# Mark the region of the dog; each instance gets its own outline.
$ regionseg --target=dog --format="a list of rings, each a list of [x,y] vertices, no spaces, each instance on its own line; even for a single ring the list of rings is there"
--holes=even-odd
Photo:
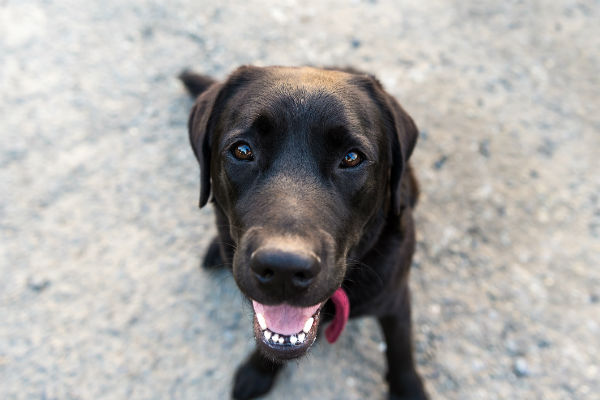
[[[236,284],[253,306],[256,349],[236,371],[232,394],[235,399],[250,399],[268,393],[286,360],[302,356],[309,350],[324,323],[333,320],[326,337],[335,340],[348,317],[375,316],[385,336],[390,399],[426,399],[427,395],[413,360],[408,276],[415,245],[415,233],[412,213],[418,198],[418,186],[409,161],[418,138],[418,130],[412,119],[374,76],[350,68],[274,67],[241,66],[221,82],[186,70],[179,76],[189,93],[196,97],[188,122],[190,144],[200,166],[200,208],[211,200],[214,207],[218,235],[210,244],[203,262],[204,267],[223,265],[231,267]]]

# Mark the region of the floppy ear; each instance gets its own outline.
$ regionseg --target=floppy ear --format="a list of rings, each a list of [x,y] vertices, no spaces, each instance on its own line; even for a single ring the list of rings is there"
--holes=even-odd
[[[191,94],[201,93],[193,106],[188,122],[189,138],[192,148],[201,168],[200,180],[201,184],[199,207],[203,207],[208,202],[211,188],[210,172],[211,156],[211,143],[218,115],[223,106],[227,101],[237,90],[259,74],[261,69],[257,67],[247,66],[240,66],[222,83],[216,83],[210,78],[192,73],[183,72],[180,77]]]
[[[413,202],[403,197],[408,195],[408,193],[403,193],[402,179],[408,167],[408,161],[416,144],[418,136],[418,129],[412,119],[404,110],[393,97],[386,92],[384,92],[388,110],[391,119],[390,123],[393,132],[392,139],[392,161],[390,181],[391,186],[392,202],[396,215],[400,215],[404,206]]]
[[[222,88],[222,84],[214,83],[198,97],[191,111],[188,122],[189,140],[195,155],[200,165],[200,192],[199,207],[203,207],[208,201],[210,193],[210,160],[211,154],[210,139],[213,128],[212,119],[213,111],[218,96]]]
[[[190,93],[194,95],[201,93],[194,104],[188,121],[189,139],[195,155],[200,165],[201,171],[200,179],[201,183],[199,206],[203,207],[208,202],[211,188],[210,172],[211,156],[211,143],[217,119],[216,117],[226,102],[237,90],[259,74],[261,69],[257,67],[247,66],[241,66],[236,69],[227,79],[224,83],[215,83],[211,78],[189,72],[182,73],[180,77]]]
[[[396,215],[400,215],[404,206],[412,203],[410,200],[402,197],[408,195],[402,184],[403,175],[408,168],[408,162],[416,143],[418,135],[418,130],[412,119],[402,108],[398,103],[395,98],[386,92],[380,82],[373,75],[359,75],[359,84],[369,92],[371,98],[378,106],[383,115],[385,127],[388,133],[391,145],[390,151],[391,159],[391,167],[390,180],[392,203],[393,208]]]

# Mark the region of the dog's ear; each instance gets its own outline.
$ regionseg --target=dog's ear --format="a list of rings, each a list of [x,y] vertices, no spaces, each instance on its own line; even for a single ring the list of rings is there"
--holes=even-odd
[[[393,96],[386,92],[380,82],[373,75],[358,75],[359,85],[366,89],[372,99],[377,105],[382,113],[386,131],[387,131],[390,138],[391,147],[390,150],[391,160],[390,183],[392,202],[393,209],[396,215],[400,215],[404,206],[412,202],[402,197],[407,194],[403,193],[402,180],[404,173],[408,168],[408,161],[416,144],[418,136],[418,130],[413,120],[399,104]]]
[[[201,183],[199,205],[202,208],[209,200],[211,188],[210,168],[211,162],[211,145],[218,116],[227,100],[241,87],[251,80],[260,69],[256,67],[242,66],[233,72],[224,83],[217,83],[211,78],[187,72],[181,73],[180,78],[192,95],[199,95],[191,111],[188,123],[189,141],[200,166],[201,171],[200,178]]]
[[[210,160],[211,154],[210,139],[212,128],[211,118],[219,94],[223,85],[218,83],[212,83],[197,99],[191,111],[188,122],[188,126],[189,140],[194,153],[200,165],[200,192],[199,207],[203,207],[208,201],[210,193]]]
[[[394,97],[384,92],[392,121],[389,123],[393,125],[392,150],[392,161],[390,181],[391,185],[392,202],[396,215],[400,215],[404,206],[413,203],[412,199],[402,198],[409,194],[404,192],[402,181],[403,177],[408,168],[408,161],[416,144],[418,136],[418,129],[413,120],[399,104]]]

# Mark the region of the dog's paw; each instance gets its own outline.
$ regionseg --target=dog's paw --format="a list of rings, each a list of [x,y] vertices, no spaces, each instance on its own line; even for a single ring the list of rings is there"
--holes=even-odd
[[[391,400],[428,400],[428,398],[424,393],[421,395],[395,395],[397,394],[390,393],[388,399]]]
[[[428,400],[428,397],[426,393],[421,379],[415,371],[414,373],[410,373],[402,374],[391,379],[388,375],[388,380],[390,384],[390,389],[389,400]]]
[[[215,268],[224,265],[223,261],[221,256],[219,243],[218,238],[214,238],[209,246],[202,262],[202,267],[207,269],[211,268]]]
[[[276,377],[277,371],[268,372],[260,371],[249,361],[240,366],[236,372],[234,379],[233,391],[232,394],[234,399],[241,400],[253,399],[267,393],[272,387]]]

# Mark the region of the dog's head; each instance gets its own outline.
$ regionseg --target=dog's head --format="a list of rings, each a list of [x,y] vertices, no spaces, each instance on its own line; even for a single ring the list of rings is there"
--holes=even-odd
[[[201,168],[200,206],[205,206],[210,196],[227,220],[229,232],[236,249],[233,261],[233,275],[240,289],[252,302],[255,313],[254,327],[259,347],[275,360],[296,357],[305,352],[315,339],[321,306],[344,281],[348,256],[356,256],[375,236],[376,222],[401,212],[400,181],[417,138],[417,130],[411,119],[373,77],[360,73],[310,68],[259,67],[241,67],[221,83],[213,83],[197,99],[189,120],[190,141]]]

